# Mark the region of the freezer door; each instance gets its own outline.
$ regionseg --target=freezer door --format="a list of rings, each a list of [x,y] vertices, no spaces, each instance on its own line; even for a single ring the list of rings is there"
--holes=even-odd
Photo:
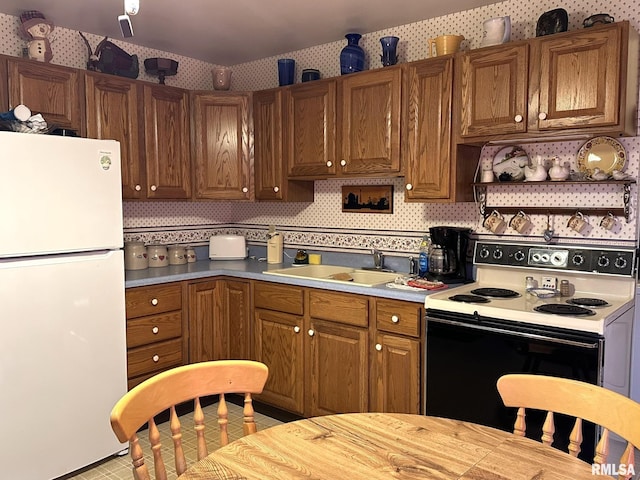
[[[2,429],[4,441],[0,453],[1,477],[9,479],[49,479],[58,477],[102,459],[124,448],[116,439],[110,427],[109,417],[112,407],[126,391],[126,355],[123,251],[117,250],[101,254],[81,254],[69,256],[50,256],[43,259],[0,260],[0,320],[2,331],[0,338],[0,409],[3,413]]]
[[[2,230],[0,237],[0,258],[56,253],[119,248],[123,245],[121,184],[120,145],[115,141],[14,133],[0,131],[0,223]]]

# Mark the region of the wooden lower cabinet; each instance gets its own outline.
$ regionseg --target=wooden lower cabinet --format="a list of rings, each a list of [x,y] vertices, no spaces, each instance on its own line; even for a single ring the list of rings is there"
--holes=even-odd
[[[250,319],[250,285],[248,281],[225,279],[220,279],[188,283],[189,363],[214,360],[231,359],[251,359],[250,342],[251,338]]]
[[[187,356],[185,351],[182,303],[182,287],[180,283],[165,284],[127,289],[125,294],[126,306],[127,365],[128,385],[129,389],[148,378],[160,372],[186,363]]]
[[[422,377],[424,373],[423,336],[423,304],[384,299],[376,299],[375,313],[376,327],[374,338],[374,351],[372,359],[371,389],[370,390],[372,410],[396,413],[406,413],[417,414],[421,413],[422,397]]]
[[[363,411],[368,411],[369,370],[368,365],[368,297],[364,296],[260,282],[256,282],[254,289],[255,351],[257,360],[264,362],[270,369],[268,381],[260,400],[286,410],[306,416]]]
[[[368,329],[326,321],[313,319],[308,334],[308,344],[309,396],[308,416],[314,416],[341,413],[368,411]]]
[[[304,336],[302,332],[303,318],[292,314],[256,308],[254,312],[256,345],[255,347],[256,359],[266,364],[269,369],[269,376],[262,394],[258,396],[259,400],[298,414],[304,414],[304,383],[305,379],[304,366]]]

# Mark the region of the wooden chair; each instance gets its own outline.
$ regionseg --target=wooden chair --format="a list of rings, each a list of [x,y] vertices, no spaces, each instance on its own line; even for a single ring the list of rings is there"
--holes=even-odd
[[[167,474],[161,451],[160,435],[153,417],[169,409],[170,430],[174,448],[176,473],[180,475],[186,470],[187,464],[182,445],[181,425],[176,410],[176,405],[190,400],[194,401],[194,419],[197,443],[197,458],[199,460],[209,455],[204,435],[204,417],[199,398],[204,396],[219,394],[220,398],[217,413],[220,430],[220,446],[228,444],[228,412],[225,400],[225,393],[244,393],[244,417],[243,430],[245,435],[256,432],[251,395],[261,393],[268,376],[268,368],[260,362],[240,360],[223,360],[198,363],[179,367],[163,372],[150,378],[133,388],[118,401],[111,412],[111,426],[117,438],[123,443],[128,441],[132,459],[134,480],[150,480],[150,474],[144,461],[143,452],[136,432],[147,422],[154,463],[156,480],[166,480]]]
[[[541,375],[517,374],[507,374],[498,379],[497,387],[505,406],[518,408],[513,434],[524,436],[526,428],[525,421],[525,408],[547,411],[541,439],[544,444],[551,445],[554,439],[554,412],[575,417],[576,421],[569,438],[568,452],[575,457],[579,454],[582,441],[582,420],[586,420],[603,427],[603,434],[596,447],[594,464],[606,464],[609,451],[609,432],[611,431],[623,437],[628,443],[619,463],[627,465],[634,463],[634,447],[640,447],[640,404],[622,395],[602,387],[578,381]],[[626,476],[620,475],[619,479],[631,478]]]

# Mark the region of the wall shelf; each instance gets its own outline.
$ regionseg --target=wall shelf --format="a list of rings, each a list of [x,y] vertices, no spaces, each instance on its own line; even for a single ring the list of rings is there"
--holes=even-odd
[[[521,210],[530,215],[534,214],[549,215],[553,214],[562,215],[572,215],[578,211],[587,216],[604,216],[608,214],[625,218],[626,222],[629,223],[630,213],[630,185],[635,184],[636,180],[606,180],[602,181],[569,181],[513,182],[498,182],[472,183],[476,200],[479,206],[480,212],[483,217],[489,215],[491,211],[497,210],[504,214],[516,214]],[[556,186],[567,185],[593,185],[596,184],[603,184],[618,185],[622,187],[623,206],[619,207],[555,207],[551,206],[547,207],[515,206],[489,206],[486,202],[488,188],[504,188],[508,186],[514,187],[544,185],[552,185]]]

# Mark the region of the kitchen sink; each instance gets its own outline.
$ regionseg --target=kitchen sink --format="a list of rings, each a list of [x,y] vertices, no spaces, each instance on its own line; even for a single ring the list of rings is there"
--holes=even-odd
[[[304,265],[294,267],[264,271],[263,273],[272,275],[319,280],[330,282],[355,284],[361,286],[371,286],[391,282],[399,275],[397,273],[359,269],[348,267],[329,265]]]

